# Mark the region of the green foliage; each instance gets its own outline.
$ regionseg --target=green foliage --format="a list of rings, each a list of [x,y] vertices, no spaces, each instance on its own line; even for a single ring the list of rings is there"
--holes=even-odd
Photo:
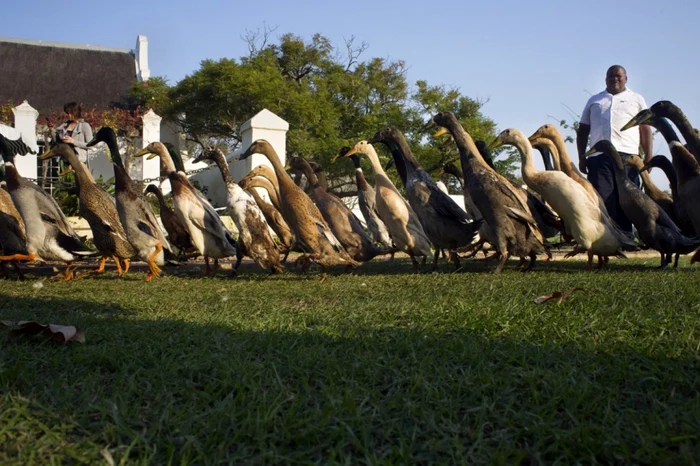
[[[146,110],[152,109],[157,113],[161,115],[167,113],[170,103],[170,98],[168,94],[171,88],[164,77],[151,77],[148,81],[142,81],[134,80],[128,93],[128,100],[131,105],[135,107],[140,107]]]
[[[13,110],[15,106],[11,101],[0,105],[0,123],[10,126],[13,126],[14,122],[14,115]]]
[[[481,103],[463,95],[456,89],[428,85],[426,81],[419,81],[412,87],[406,79],[406,63],[382,58],[359,60],[367,45],[354,46],[352,40],[347,41],[342,51],[317,33],[308,42],[292,34],[283,34],[275,44],[258,44],[254,38],[248,38],[250,55],[237,59],[203,60],[200,69],[176,84],[169,92],[170,100],[166,116],[180,121],[186,132],[199,138],[208,137],[224,140],[231,148],[236,147],[242,141],[237,127],[265,107],[290,123],[287,142],[288,156],[298,155],[317,161],[329,174],[329,180],[333,186],[335,177],[351,174],[349,163],[330,164],[330,159],[336,155],[339,148],[370,137],[383,127],[392,125],[404,132],[414,153],[427,170],[434,170],[457,151],[453,148],[441,148],[419,131],[433,113],[445,110],[454,111],[474,138],[489,140],[495,137],[495,123],[480,113]],[[512,163],[502,164],[504,171],[512,170]],[[385,161],[389,153],[382,152]]]

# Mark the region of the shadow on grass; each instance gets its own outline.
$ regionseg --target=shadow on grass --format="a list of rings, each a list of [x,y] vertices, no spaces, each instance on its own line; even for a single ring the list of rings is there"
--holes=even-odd
[[[268,330],[242,329],[240,324],[206,324],[207,308],[195,322],[156,316],[149,320],[117,305],[97,305],[90,301],[0,296],[0,319],[30,318],[46,323],[74,324],[86,328],[86,345],[59,345],[32,339],[3,344],[0,365],[0,461],[43,464],[57,458],[64,462],[97,462],[107,453],[118,462],[192,463],[291,462],[485,463],[619,462],[670,463],[690,462],[699,455],[700,410],[697,353],[676,359],[646,357],[623,347],[613,354],[502,338],[491,339],[460,329],[430,333],[394,327],[336,328],[334,334],[308,328]]]

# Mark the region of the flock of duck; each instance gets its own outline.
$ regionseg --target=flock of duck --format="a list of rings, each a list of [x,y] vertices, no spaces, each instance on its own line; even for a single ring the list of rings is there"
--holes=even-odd
[[[359,205],[366,227],[338,197],[328,191],[324,173],[318,164],[293,156],[285,168],[272,146],[265,140],[257,140],[238,157],[243,160],[256,153],[266,156],[273,168],[257,166],[237,184],[231,176],[224,154],[217,148],[205,147],[194,162],[207,161],[218,166],[226,186],[228,210],[238,232],[235,239],[205,196],[189,182],[180,158],[159,141],[150,144],[134,156],[159,157],[161,177],[171,182],[172,209],[157,186],[149,185],[143,193],[125,169],[113,129],[101,128],[88,146],[103,142],[109,147],[114,167],[114,197],[101,187],[68,144],[58,143],[40,158],[60,157],[73,169],[79,198],[79,214],[88,222],[93,234],[92,247],[76,234],[54,199],[33,182],[20,176],[14,164],[15,155],[31,152],[22,141],[0,137],[0,153],[4,159],[6,180],[0,190],[0,269],[6,274],[5,263],[11,263],[21,278],[20,261],[58,261],[67,263],[62,278],[73,279],[76,260],[101,257],[96,273],[104,271],[106,261],[113,260],[120,276],[128,272],[132,259],[148,263],[147,281],[159,276],[163,265],[197,254],[205,257],[207,273],[211,270],[210,260],[235,256],[234,274],[245,256],[273,274],[281,272],[290,250],[301,253],[295,264],[305,270],[318,263],[325,281],[327,267],[342,266],[349,270],[377,256],[402,252],[409,255],[416,271],[432,254],[434,271],[441,251],[449,251],[449,257],[459,269],[461,251],[473,256],[486,243],[493,247],[498,263],[494,271],[500,272],[510,257],[520,258],[526,270],[531,270],[538,255],[552,256],[546,239],[560,232],[576,244],[569,256],[586,252],[589,270],[596,255],[601,268],[609,258],[640,247],[639,243],[622,232],[607,212],[602,198],[576,167],[568,153],[563,137],[553,125],[544,125],[528,138],[516,129],[506,129],[489,145],[474,140],[451,112],[436,114],[424,129],[437,128],[434,137],[450,134],[458,150],[461,167],[448,163],[443,171],[455,175],[464,188],[464,208],[458,206],[419,164],[402,133],[392,126],[381,130],[370,139],[340,150],[334,161],[348,158],[354,163]],[[640,242],[660,253],[662,266],[700,248],[700,203],[700,138],[678,106],[662,100],[633,118],[624,129],[645,123],[657,128],[669,144],[671,160],[658,155],[645,165],[637,156],[624,161],[642,173],[644,191],[627,179],[622,159],[609,140],[596,143],[586,155],[598,152],[613,159],[621,208],[634,225]],[[530,190],[516,186],[493,168],[490,151],[502,145],[514,145],[521,157],[522,178]],[[380,143],[388,148],[405,190],[403,195],[387,175],[373,145]],[[646,170],[657,166],[669,177],[671,196],[655,187]],[[359,155],[367,156],[374,173],[374,188],[363,174]],[[150,193],[157,197],[160,207],[160,224],[146,197]],[[535,169],[533,147],[543,155],[546,171]],[[688,145],[682,145],[669,120],[677,127]],[[271,203],[264,200],[254,188],[266,190]],[[298,182],[306,177],[306,190]],[[700,251],[691,260],[700,259]]]

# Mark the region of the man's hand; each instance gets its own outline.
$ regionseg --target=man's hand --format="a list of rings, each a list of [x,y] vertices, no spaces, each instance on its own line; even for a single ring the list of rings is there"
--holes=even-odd
[[[587,159],[584,158],[579,160],[579,169],[583,174],[587,174]]]

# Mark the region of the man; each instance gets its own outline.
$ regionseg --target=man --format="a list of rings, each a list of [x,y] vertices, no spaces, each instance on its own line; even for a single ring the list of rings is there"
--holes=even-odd
[[[600,194],[610,215],[624,232],[632,234],[632,224],[622,211],[619,202],[616,186],[612,159],[597,153],[586,159],[585,155],[590,137],[590,147],[601,140],[610,140],[624,160],[634,154],[639,154],[640,141],[646,162],[652,158],[653,140],[651,128],[647,125],[640,125],[638,131],[632,129],[622,132],[621,128],[640,111],[648,107],[642,96],[626,88],[627,76],[625,68],[619,65],[613,65],[606,71],[606,90],[591,97],[583,110],[577,134],[577,146],[579,157],[579,168],[583,173],[588,175],[588,179]],[[626,166],[627,176],[639,186],[640,182],[638,173],[631,166]]]

